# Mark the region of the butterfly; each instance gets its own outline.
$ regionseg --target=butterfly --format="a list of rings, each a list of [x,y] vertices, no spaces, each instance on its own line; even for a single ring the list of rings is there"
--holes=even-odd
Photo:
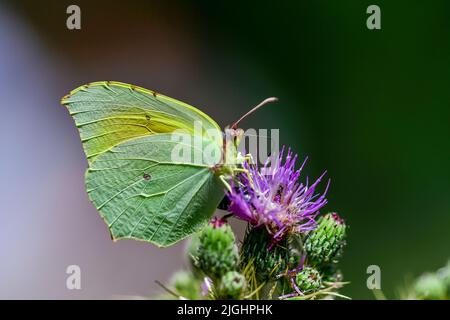
[[[88,163],[85,179],[88,196],[107,225],[113,240],[128,238],[149,242],[161,247],[169,246],[183,239],[202,228],[212,215],[224,196],[225,188],[229,188],[227,181],[242,170],[242,162],[246,159],[237,150],[243,135],[243,129],[237,129],[237,124],[249,114],[268,102],[273,102],[277,98],[269,98],[251,110],[223,132],[217,123],[202,111],[185,103],[141,87],[114,81],[103,81],[90,83],[77,88],[62,98],[61,103],[66,106],[78,129]],[[200,154],[200,161],[193,160],[192,154]],[[204,150],[208,150],[209,160],[205,161]],[[178,157],[180,147],[186,156]],[[191,143],[185,143],[186,137]]]

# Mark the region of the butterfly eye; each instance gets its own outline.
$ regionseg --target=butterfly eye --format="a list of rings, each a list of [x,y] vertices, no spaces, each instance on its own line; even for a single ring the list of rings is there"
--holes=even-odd
[[[143,174],[143,179],[147,180],[147,181],[151,179],[151,175],[146,173]]]

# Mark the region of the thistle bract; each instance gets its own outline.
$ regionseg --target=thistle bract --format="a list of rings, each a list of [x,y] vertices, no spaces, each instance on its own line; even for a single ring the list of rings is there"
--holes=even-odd
[[[346,226],[344,220],[335,213],[329,213],[319,219],[317,229],[310,233],[307,238],[304,245],[307,255],[309,263],[315,265],[321,265],[333,262],[336,258],[345,244]]]
[[[238,262],[238,250],[235,241],[235,237],[231,227],[227,224],[213,220],[199,233],[199,245],[197,253],[196,264],[205,274],[213,279],[220,279],[226,272],[236,270]]]
[[[287,239],[284,239],[275,245],[271,246],[271,238],[265,228],[262,227],[258,228],[252,228],[247,231],[242,246],[241,252],[242,264],[244,268],[248,263],[252,263],[253,267],[255,268],[256,276],[260,281],[265,281],[271,278],[275,278],[279,273],[283,273],[297,264],[299,260],[298,254],[294,251],[289,250],[289,244]]]
[[[296,274],[295,278],[295,282],[298,288],[302,293],[306,293],[320,289],[322,285],[322,278],[319,272],[315,269],[311,267],[306,266],[300,271]]]

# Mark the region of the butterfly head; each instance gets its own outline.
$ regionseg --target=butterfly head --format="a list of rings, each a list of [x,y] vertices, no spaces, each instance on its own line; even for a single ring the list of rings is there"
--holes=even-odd
[[[244,130],[240,128],[234,129],[231,128],[226,130],[230,131],[229,132],[229,137],[230,141],[235,147],[236,148],[238,147],[241,141],[244,136]]]

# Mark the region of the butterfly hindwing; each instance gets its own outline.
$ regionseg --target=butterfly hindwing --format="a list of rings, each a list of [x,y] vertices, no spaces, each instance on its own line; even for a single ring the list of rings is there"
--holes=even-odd
[[[183,163],[174,162],[171,153],[176,142],[172,141],[170,134],[158,134],[140,138],[120,144],[98,156],[87,171],[86,178],[87,190],[90,198],[109,227],[113,239],[130,238],[147,241],[160,246],[168,246],[186,237],[201,228],[213,213],[224,194],[223,185],[210,166],[192,161]]]

